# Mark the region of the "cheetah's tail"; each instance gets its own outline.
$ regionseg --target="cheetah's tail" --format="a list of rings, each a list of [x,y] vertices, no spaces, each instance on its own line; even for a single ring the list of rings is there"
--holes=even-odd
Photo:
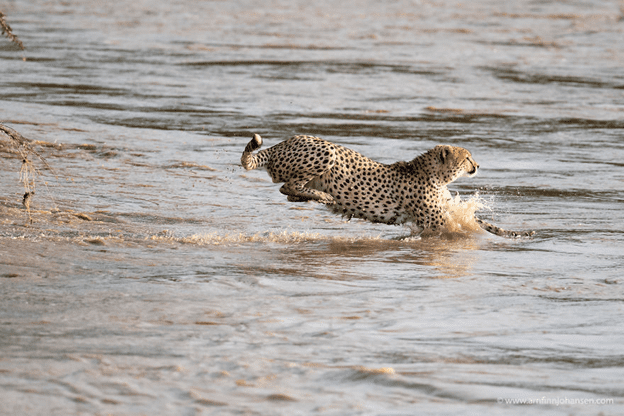
[[[509,237],[513,238],[524,237],[529,237],[534,235],[536,231],[522,231],[524,232],[517,231],[513,231],[505,230],[497,226],[491,224],[476,217],[475,218],[476,222],[479,224],[482,229],[496,235],[503,237]]]
[[[241,163],[243,167],[247,170],[252,170],[260,167],[257,158],[253,154],[253,152],[261,147],[263,142],[261,136],[255,133],[252,138],[245,148],[241,158]]]

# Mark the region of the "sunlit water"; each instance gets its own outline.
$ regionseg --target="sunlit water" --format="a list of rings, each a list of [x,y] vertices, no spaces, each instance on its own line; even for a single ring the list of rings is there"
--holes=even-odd
[[[54,173],[33,157],[40,171],[30,214],[22,205],[21,159],[2,151],[0,160],[0,415],[190,415],[209,414],[282,415],[305,414],[342,415],[482,414],[615,415],[624,413],[624,213],[624,42],[624,23],[618,2],[482,2],[154,2],[6,2],[0,8],[28,50],[21,52],[0,38],[0,121],[35,141]],[[468,148],[482,168],[477,177],[460,179],[449,188],[467,207],[457,218],[483,204],[477,215],[504,228],[537,231],[534,238],[510,240],[482,233],[467,226],[445,235],[414,238],[409,228],[346,221],[316,203],[289,203],[264,171],[245,172],[239,165],[240,153],[254,132],[263,135],[267,147],[295,134],[316,134],[386,163],[409,159],[442,142]],[[513,399],[538,401],[530,405],[508,404]]]

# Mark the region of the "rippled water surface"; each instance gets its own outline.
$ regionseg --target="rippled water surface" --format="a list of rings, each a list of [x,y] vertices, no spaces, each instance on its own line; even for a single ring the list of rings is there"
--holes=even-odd
[[[10,25],[27,47],[22,53],[4,37],[0,39],[0,121],[30,139],[50,167],[31,154],[38,176],[29,214],[22,204],[21,157],[0,146],[0,415],[282,415],[305,414],[338,415],[486,414],[613,415],[624,413],[624,213],[624,22],[618,1],[540,1],[256,2],[134,1],[82,2],[41,1],[0,3]],[[482,169],[477,177],[460,179],[449,187],[464,200],[484,203],[477,215],[508,229],[538,231],[534,238],[510,240],[471,230],[417,239],[408,228],[344,220],[317,203],[289,203],[264,171],[243,171],[239,156],[254,132],[262,135],[268,147],[294,134],[316,134],[385,163],[410,159],[440,143],[468,148]]]

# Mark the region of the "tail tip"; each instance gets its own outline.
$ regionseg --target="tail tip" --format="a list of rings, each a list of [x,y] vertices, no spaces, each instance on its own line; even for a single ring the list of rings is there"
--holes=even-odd
[[[261,136],[258,134],[254,134],[252,138],[252,142],[253,140],[258,147],[260,147],[261,146],[263,142]]]

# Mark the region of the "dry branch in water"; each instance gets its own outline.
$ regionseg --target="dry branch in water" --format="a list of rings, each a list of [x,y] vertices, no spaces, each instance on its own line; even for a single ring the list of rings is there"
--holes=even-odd
[[[20,170],[20,181],[23,185],[25,191],[22,202],[28,213],[31,222],[30,210],[31,202],[35,193],[36,182],[41,173],[37,168],[29,156],[34,155],[54,174],[53,170],[42,155],[37,152],[33,147],[30,140],[24,137],[15,130],[0,123],[0,152],[18,155],[22,160],[22,164]]]
[[[25,50],[24,46],[20,39],[14,34],[11,28],[8,24],[5,19],[6,15],[0,10],[0,25],[3,35],[6,35],[8,39],[18,46],[21,50]]]

